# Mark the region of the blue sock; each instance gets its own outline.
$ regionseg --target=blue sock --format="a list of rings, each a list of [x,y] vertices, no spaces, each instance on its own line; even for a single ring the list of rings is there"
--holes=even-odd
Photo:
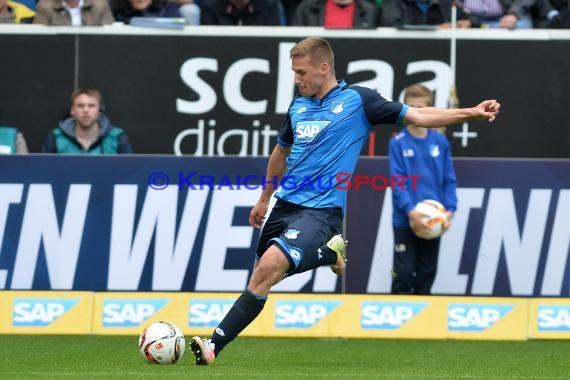
[[[257,317],[264,307],[267,298],[255,295],[247,289],[237,300],[215,330],[212,336],[212,341],[215,345],[214,351],[216,355],[228,344],[233,340]]]

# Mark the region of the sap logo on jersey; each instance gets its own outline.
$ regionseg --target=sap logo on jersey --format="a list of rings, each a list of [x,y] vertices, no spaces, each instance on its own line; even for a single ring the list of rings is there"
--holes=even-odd
[[[332,122],[329,121],[300,121],[296,123],[296,132],[297,142],[311,142],[318,133],[325,128]]]
[[[376,329],[393,330],[397,329],[414,317],[428,305],[428,303],[422,302],[363,302],[361,309],[361,328],[366,329]]]
[[[315,324],[320,321],[333,311],[342,302],[338,301],[277,301],[275,308],[275,328],[301,328],[306,329],[311,327]]]
[[[120,300],[114,299],[112,300],[105,300],[103,308],[103,327],[135,327],[140,325],[166,305],[170,301],[165,299],[149,299],[145,300],[141,299]]]
[[[15,299],[13,305],[13,315],[12,326],[48,326],[64,314],[71,308],[79,302],[79,299]]]
[[[492,326],[509,312],[513,309],[514,305],[502,305],[480,304],[450,304],[448,307],[448,331],[466,331],[481,332]]]
[[[188,327],[216,327],[230,309],[235,301],[236,300],[194,300],[190,301],[189,312],[189,318]]]
[[[538,305],[538,331],[570,331],[570,305]]]

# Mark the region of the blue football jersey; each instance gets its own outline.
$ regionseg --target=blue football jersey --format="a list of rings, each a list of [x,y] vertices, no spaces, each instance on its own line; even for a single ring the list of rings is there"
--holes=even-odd
[[[373,90],[358,86],[349,86],[343,81],[339,81],[337,86],[321,99],[300,96],[295,98],[290,106],[278,135],[278,144],[292,148],[287,160],[287,170],[281,182],[281,187],[275,195],[282,200],[308,208],[328,208],[339,207],[345,210],[347,181],[351,178],[361,151],[366,141],[372,125],[385,124],[402,124],[403,118],[409,107],[399,102],[389,101]]]
[[[390,139],[389,148],[390,176],[416,177],[415,189],[410,182],[401,187],[396,185],[392,190],[393,214],[392,220],[395,227],[407,227],[409,223],[408,213],[417,203],[426,199],[433,199],[442,203],[448,211],[454,212],[457,208],[456,178],[451,155],[451,150],[447,139],[443,134],[429,129],[425,138],[418,138],[409,133],[408,128],[403,128],[398,134]]]

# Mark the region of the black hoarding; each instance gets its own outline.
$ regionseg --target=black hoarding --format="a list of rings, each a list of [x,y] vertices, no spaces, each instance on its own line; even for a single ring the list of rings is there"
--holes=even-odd
[[[0,34],[0,50],[12,52],[0,61],[0,68],[4,74],[0,91],[2,102],[0,124],[15,125],[24,131],[32,152],[39,152],[44,138],[48,132],[68,110],[70,93],[75,86],[95,86],[103,92],[107,112],[113,122],[127,131],[136,153],[155,154],[184,154],[202,156],[236,155],[265,156],[271,151],[284,113],[294,94],[288,52],[300,36],[287,34],[287,29],[275,29],[282,33],[274,37],[260,37],[265,28],[254,36],[228,32],[195,35],[190,32],[155,34],[95,33],[11,34],[5,31]],[[528,33],[528,40],[506,34],[501,39],[477,38],[485,31],[474,31],[472,35],[457,40],[457,81],[461,106],[471,106],[486,98],[497,98],[504,107],[495,123],[476,122],[447,129],[455,156],[476,157],[529,157],[564,158],[570,155],[570,123],[566,114],[570,108],[570,59],[568,53],[570,39],[550,39]],[[374,88],[387,97],[399,99],[406,85],[422,82],[435,91],[436,105],[445,107],[452,79],[449,63],[449,39],[439,34],[431,38],[379,31],[355,31],[354,37],[335,31],[320,32],[331,42],[335,51],[337,77]],[[397,129],[393,126],[377,126],[363,154],[387,155],[387,138]]]

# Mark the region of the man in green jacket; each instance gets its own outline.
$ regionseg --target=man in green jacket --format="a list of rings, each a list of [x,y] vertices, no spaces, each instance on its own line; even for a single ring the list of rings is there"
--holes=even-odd
[[[133,152],[127,136],[123,129],[113,126],[108,118],[102,111],[102,97],[100,92],[93,88],[79,88],[71,94],[71,116],[60,122],[59,126],[50,132],[44,144],[42,151],[48,153],[91,154],[132,154]]]

